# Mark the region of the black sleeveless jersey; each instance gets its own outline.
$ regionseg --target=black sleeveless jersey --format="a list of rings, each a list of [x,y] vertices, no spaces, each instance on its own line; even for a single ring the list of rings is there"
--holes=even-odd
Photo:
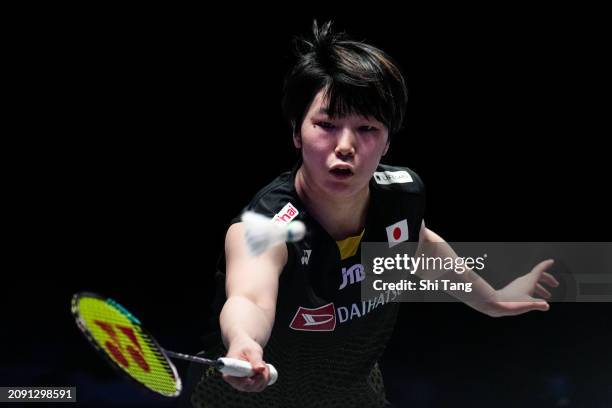
[[[303,221],[308,232],[301,242],[287,244],[288,261],[280,276],[275,321],[269,341],[264,350],[264,360],[276,366],[279,376],[277,383],[268,387],[262,393],[244,393],[233,389],[211,370],[202,377],[192,396],[192,403],[197,407],[382,407],[385,402],[382,378],[377,363],[393,330],[400,304],[392,302],[397,294],[389,291],[371,299],[361,299],[360,281],[365,277],[359,248],[352,256],[342,259],[338,245],[307,211],[297,195],[294,184],[297,168],[290,172],[284,173],[259,192],[245,209],[273,217],[279,222]],[[380,164],[370,182],[370,199],[362,242],[387,242],[391,245],[406,241],[418,241],[425,203],[424,187],[416,173],[406,168],[389,166]],[[219,281],[224,281],[224,262],[220,261],[218,273]],[[210,352],[224,355],[225,350],[219,348]],[[241,217],[236,217],[232,222],[239,222]]]

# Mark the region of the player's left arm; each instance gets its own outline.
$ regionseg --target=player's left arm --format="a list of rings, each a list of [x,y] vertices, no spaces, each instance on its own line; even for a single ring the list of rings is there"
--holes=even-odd
[[[443,278],[458,283],[471,283],[472,292],[452,291],[450,294],[471,307],[483,313],[493,317],[516,315],[535,310],[545,311],[549,309],[549,305],[547,301],[552,295],[543,285],[554,287],[559,285],[558,281],[546,271],[553,263],[551,259],[540,262],[528,273],[516,279],[500,290],[496,290],[474,271],[469,268],[462,273],[448,272],[444,274]],[[433,231],[427,228],[423,221],[419,235],[418,254],[422,254],[426,257],[457,258],[457,254],[445,240]],[[416,271],[418,276],[424,279],[431,279],[430,271]]]

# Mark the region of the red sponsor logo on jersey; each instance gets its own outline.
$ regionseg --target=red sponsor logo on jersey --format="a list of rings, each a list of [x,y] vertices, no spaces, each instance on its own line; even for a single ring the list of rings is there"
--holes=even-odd
[[[291,203],[287,203],[273,218],[275,222],[284,224],[288,223],[296,217],[300,213]]]
[[[295,330],[308,331],[334,331],[336,324],[336,316],[333,302],[315,309],[310,308],[299,307],[289,327]]]

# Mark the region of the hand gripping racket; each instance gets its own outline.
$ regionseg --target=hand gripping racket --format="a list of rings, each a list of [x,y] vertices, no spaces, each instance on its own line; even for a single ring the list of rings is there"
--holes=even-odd
[[[181,381],[176,369],[169,357],[209,365],[227,375],[239,377],[248,377],[253,375],[252,366],[246,361],[230,358],[209,359],[165,350],[157,342],[143,327],[140,321],[122,306],[110,298],[104,298],[96,294],[83,292],[73,295],[71,311],[79,328],[90,342],[109,362],[113,366],[149,390],[168,397],[178,397],[182,389]],[[279,376],[274,366],[268,364],[270,375],[269,385],[273,385]]]

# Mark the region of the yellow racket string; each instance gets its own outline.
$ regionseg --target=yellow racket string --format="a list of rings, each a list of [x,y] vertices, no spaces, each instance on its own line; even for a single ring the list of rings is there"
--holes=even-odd
[[[81,322],[87,329],[93,339],[102,351],[119,367],[133,378],[152,390],[167,396],[177,396],[180,391],[180,381],[155,342],[148,334],[141,329],[140,322],[126,310],[115,302],[94,297],[79,297],[77,306]]]

